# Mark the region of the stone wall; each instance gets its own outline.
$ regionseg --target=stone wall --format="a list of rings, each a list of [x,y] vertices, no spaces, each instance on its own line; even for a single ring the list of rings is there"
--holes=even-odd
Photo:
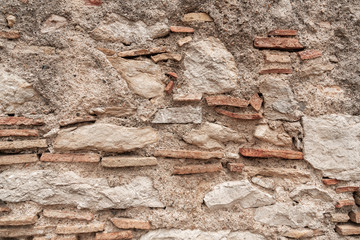
[[[217,1],[177,0],[144,1],[84,0],[0,0],[0,239],[66,240],[157,239],[255,240],[276,239],[358,239],[360,234],[360,74],[359,61],[360,6],[357,0],[344,1],[236,0]]]

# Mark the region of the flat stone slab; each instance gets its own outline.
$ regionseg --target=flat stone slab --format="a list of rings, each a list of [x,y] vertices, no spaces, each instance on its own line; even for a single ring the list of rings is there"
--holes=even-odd
[[[202,119],[202,108],[200,107],[184,106],[186,107],[180,107],[161,109],[156,113],[155,117],[152,122],[153,123],[201,123]]]

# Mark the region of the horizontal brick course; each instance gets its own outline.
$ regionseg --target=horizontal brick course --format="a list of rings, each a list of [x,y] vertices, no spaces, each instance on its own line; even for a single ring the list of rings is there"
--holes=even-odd
[[[104,230],[105,224],[101,223],[91,223],[93,224],[81,225],[57,225],[56,230],[55,232],[58,234],[75,234],[86,233],[99,232]]]
[[[259,37],[255,38],[254,43],[255,48],[264,49],[269,49],[288,50],[300,50],[304,49],[304,46],[300,44],[298,40],[294,38],[283,38],[273,37],[269,38],[263,37]]]
[[[20,125],[29,126],[33,126],[42,125],[44,124],[44,120],[42,119],[37,119],[22,117],[0,117],[0,125],[7,125],[7,126],[11,125],[15,125],[20,126]]]
[[[157,159],[154,157],[144,157],[124,156],[116,156],[114,157],[104,157],[101,162],[101,165],[105,167],[131,167],[150,166],[154,166],[158,164]]]
[[[0,158],[0,165],[8,165],[15,164],[30,163],[37,162],[38,160],[38,158],[36,154],[20,154],[18,155],[1,155]]]
[[[337,233],[339,233],[341,235],[348,236],[352,235],[356,235],[360,234],[360,225],[348,224],[344,224],[340,225],[337,225],[335,229]]]
[[[273,158],[271,157],[286,159],[300,160],[303,159],[303,153],[301,152],[289,150],[278,150],[262,149],[242,148],[241,147],[239,151],[242,156],[250,157],[265,158]]]
[[[44,209],[43,211],[43,215],[48,218],[64,219],[75,220],[81,220],[90,221],[94,219],[94,215],[92,213],[86,212],[79,212],[60,210],[56,210]]]
[[[340,187],[336,188],[336,193],[352,192],[355,192],[359,190],[359,187],[353,186],[348,186],[346,187]]]
[[[219,108],[215,108],[215,111],[220,114],[233,118],[244,120],[257,120],[263,118],[262,114],[260,113],[248,114],[236,113]]]
[[[165,47],[155,47],[157,48],[145,49],[141,49],[126,51],[117,53],[119,57],[133,57],[138,56],[149,55],[161,53],[167,52],[167,48]]]
[[[307,50],[298,52],[298,54],[301,60],[305,60],[317,58],[322,56],[322,52],[321,51],[312,49],[313,50]]]
[[[236,172],[241,173],[243,171],[244,165],[245,164],[239,163],[229,163],[228,162],[227,167],[231,172]]]
[[[3,150],[18,150],[29,149],[42,148],[46,148],[48,147],[45,139],[37,139],[39,140],[34,140],[16,141],[6,141],[0,142],[0,151]]]
[[[9,136],[18,137],[38,137],[39,135],[39,131],[36,129],[0,129],[0,137],[11,137]]]
[[[195,30],[193,28],[180,26],[171,26],[170,29],[171,32],[182,33],[194,33]]]
[[[191,165],[174,167],[173,175],[177,175],[196,174],[205,173],[209,173],[218,172],[222,170],[222,166],[221,163],[217,163],[219,164],[213,164],[195,165]]]
[[[270,31],[268,34],[268,36],[296,36],[297,34],[297,30],[283,29],[275,29],[277,30]]]
[[[46,162],[85,162],[92,163],[99,162],[100,160],[100,156],[97,154],[92,153],[82,154],[57,154],[45,153],[41,156],[40,160]]]
[[[245,107],[246,107],[249,105],[249,101],[247,100],[234,97],[227,96],[223,95],[218,95],[220,96],[214,96],[206,97],[206,101],[209,107],[210,106],[216,106],[221,105],[226,106]]]
[[[138,219],[120,218],[111,218],[110,220],[117,228],[122,229],[138,229],[147,230],[151,229],[151,226],[149,221],[137,220]]]
[[[119,240],[132,239],[133,237],[133,235],[131,231],[123,231],[119,232],[103,233],[97,233],[95,239],[96,240]]]
[[[37,216],[2,216],[4,217],[0,217],[0,226],[20,226],[31,225],[35,224],[37,220]]]
[[[221,152],[211,152],[201,151],[181,150],[156,150],[154,154],[154,156],[159,157],[179,158],[201,159],[205,160],[213,158],[223,158],[223,153]]]
[[[176,79],[178,78],[178,74],[174,72],[168,72],[165,74]]]
[[[354,206],[355,204],[354,200],[341,200],[337,201],[337,203],[335,207],[338,208],[346,207],[347,206]]]

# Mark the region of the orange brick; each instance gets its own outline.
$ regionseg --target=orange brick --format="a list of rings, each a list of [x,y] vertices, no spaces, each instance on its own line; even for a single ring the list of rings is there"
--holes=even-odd
[[[37,220],[37,216],[30,216],[32,217],[26,216],[21,216],[17,217],[13,216],[3,216],[5,217],[0,217],[0,226],[16,226],[31,225],[35,224]]]
[[[292,69],[281,69],[275,68],[273,69],[264,69],[259,72],[260,75],[269,74],[290,74],[292,73]]]
[[[99,47],[97,47],[98,50],[102,52],[106,55],[108,56],[112,56],[117,53],[116,52],[116,51],[110,49]]]
[[[94,219],[94,215],[92,213],[86,212],[78,212],[70,211],[58,210],[44,209],[43,211],[43,215],[48,218],[64,219],[77,220],[81,220],[90,221]]]
[[[58,234],[76,234],[85,233],[100,232],[104,230],[105,224],[101,223],[91,223],[93,224],[81,225],[57,225],[56,230],[55,232]]]
[[[340,187],[336,188],[336,193],[352,192],[355,192],[359,190],[359,187],[353,186],[348,186],[346,187]]]
[[[165,47],[156,47],[158,48],[146,49],[141,49],[126,51],[118,53],[118,56],[121,57],[133,57],[137,56],[150,55],[160,53],[167,52],[167,48]]]
[[[119,240],[132,239],[133,237],[133,235],[131,231],[123,231],[119,232],[103,233],[97,233],[96,236],[95,240]]]
[[[230,117],[243,120],[254,120],[261,119],[263,117],[261,113],[249,114],[244,114],[236,113],[221,109],[222,108],[215,108],[215,111],[220,114]]]
[[[354,206],[355,204],[354,200],[341,200],[337,201],[337,203],[335,207],[337,208],[341,208],[347,206]]]
[[[175,175],[179,175],[194,174],[207,173],[218,172],[222,170],[222,166],[221,163],[217,163],[219,164],[213,164],[197,165],[179,166],[174,168],[173,174]]]
[[[323,184],[326,185],[335,185],[339,183],[340,182],[336,179],[322,179]]]
[[[289,50],[299,50],[304,49],[304,46],[300,44],[298,40],[294,38],[281,38],[273,37],[269,38],[263,37],[256,37],[254,41],[254,46],[255,48],[264,49],[270,49]]]
[[[252,107],[257,111],[259,111],[261,108],[263,100],[259,96],[256,92],[252,97],[251,97],[249,102]]]
[[[265,158],[271,158],[271,157],[287,159],[299,160],[303,159],[303,153],[301,152],[289,150],[278,150],[262,149],[242,148],[241,147],[239,151],[242,156],[250,157]]]
[[[340,225],[337,225],[335,229],[337,233],[339,233],[341,235],[348,236],[352,235],[356,235],[360,234],[360,225],[350,224],[344,224]]]
[[[156,150],[154,154],[154,156],[160,157],[179,158],[196,159],[200,159],[205,160],[215,158],[223,158],[223,153],[221,152],[212,152],[200,151],[180,150]]]
[[[26,149],[47,148],[47,144],[45,139],[39,139],[35,140],[17,141],[4,141],[0,142],[0,150],[8,150],[17,151],[25,149]]]
[[[322,56],[322,52],[318,50],[306,50],[304,51],[298,52],[298,54],[301,60],[305,60],[317,58]]]
[[[1,129],[0,132],[0,137],[8,137],[12,136],[17,137],[35,137],[39,136],[39,134],[38,130],[34,129]]]
[[[57,154],[45,153],[41,156],[40,160],[46,162],[87,162],[92,163],[99,162],[100,160],[100,156],[97,154],[90,153],[84,154]]]
[[[244,167],[244,164],[240,163],[229,163],[228,162],[227,167],[231,172],[236,172],[241,173]]]
[[[177,73],[173,72],[170,72],[166,73],[167,75],[174,78],[178,78],[178,77]]]
[[[360,223],[360,211],[351,211],[349,214],[350,219],[351,221],[356,223]]]
[[[44,120],[42,119],[35,119],[23,117],[0,117],[0,125],[24,125],[28,126],[35,125],[42,125],[44,124]]]
[[[15,164],[30,163],[37,162],[38,160],[38,158],[36,154],[20,154],[18,155],[1,155],[0,158],[0,165],[8,165]]]
[[[117,228],[124,229],[140,229],[147,230],[151,229],[151,226],[149,221],[146,221],[134,219],[124,218],[111,218],[110,220]]]
[[[167,94],[171,94],[174,87],[175,83],[174,81],[169,81],[169,82],[165,88],[164,90]]]
[[[78,117],[70,119],[63,120],[62,119],[59,123],[61,127],[65,127],[66,126],[75,124],[79,123],[90,122],[95,122],[96,120],[97,119],[91,116],[87,116],[85,117]]]
[[[189,27],[175,26],[171,26],[170,29],[171,32],[182,33],[194,33],[194,29]]]
[[[270,31],[268,34],[268,36],[296,36],[297,34],[297,30],[280,29],[275,29],[277,30]]]
[[[207,104],[210,106],[215,106],[220,105],[229,106],[242,107],[246,107],[249,105],[249,101],[247,101],[247,100],[234,97],[227,96],[223,95],[218,95],[220,96],[214,96],[206,97]]]
[[[0,31],[0,38],[11,39],[16,39],[20,38],[20,32],[18,31]]]

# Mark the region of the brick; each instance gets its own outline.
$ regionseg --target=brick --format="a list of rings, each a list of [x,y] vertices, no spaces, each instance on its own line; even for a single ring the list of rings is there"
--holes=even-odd
[[[96,236],[95,240],[119,240],[132,239],[133,237],[133,235],[131,231],[123,231],[119,232],[103,233],[97,233]]]
[[[264,69],[259,72],[260,75],[269,74],[290,74],[292,73],[292,69],[283,69],[277,68],[274,68],[270,69]]]
[[[250,157],[265,158],[272,158],[272,157],[285,159],[302,160],[303,158],[303,153],[301,152],[289,150],[280,150],[262,149],[242,148],[241,147],[239,151],[242,156]]]
[[[0,31],[0,38],[9,39],[16,39],[20,38],[20,32],[18,31],[11,30],[13,31]]]
[[[70,125],[76,124],[78,123],[93,122],[97,121],[95,120],[97,119],[91,116],[87,116],[85,117],[78,117],[70,119],[62,120],[59,122],[59,124],[62,128],[63,127]]]
[[[301,60],[303,60],[314,59],[322,56],[322,52],[321,51],[312,49],[313,50],[307,50],[298,52],[298,54]]]
[[[290,178],[310,178],[310,174],[306,172],[288,168],[279,168],[259,167],[254,167],[248,166],[243,170],[250,176],[254,176],[259,175],[267,177],[271,177]]]
[[[101,162],[102,167],[131,167],[150,166],[154,166],[158,164],[157,159],[154,157],[139,157],[123,156],[120,156],[116,157],[104,157]]]
[[[160,61],[162,61],[173,60],[178,62],[181,61],[182,57],[182,55],[181,54],[171,53],[161,53],[163,54],[159,54],[152,56],[151,55],[151,59],[156,63]]]
[[[239,107],[241,108],[246,107],[249,105],[249,101],[247,101],[247,100],[234,97],[227,96],[223,95],[218,95],[220,96],[214,96],[206,97],[206,101],[209,107],[210,106],[219,106],[217,105],[230,106]]]
[[[167,85],[164,90],[167,94],[171,94],[175,84],[175,82],[171,80]]]
[[[331,214],[331,218],[332,216],[331,221],[334,222],[348,222],[348,221],[350,218],[348,214],[342,213],[333,213],[335,214]]]
[[[0,129],[0,137],[8,137],[12,136],[15,137],[35,137],[39,136],[39,134],[38,130],[34,129]]]
[[[0,117],[0,125],[18,125],[18,126],[22,125],[27,126],[38,125],[42,125],[44,124],[44,120],[42,119],[35,119],[23,117]]]
[[[9,212],[11,212],[11,209],[5,206],[0,206],[0,213]]]
[[[75,234],[86,233],[99,232],[104,230],[105,224],[101,223],[91,223],[93,224],[81,225],[57,225],[56,230],[55,232],[58,234]]]
[[[86,5],[101,6],[102,4],[102,0],[84,0]]]
[[[0,142],[0,151],[3,150],[19,150],[28,149],[43,148],[47,148],[47,144],[45,139],[39,139],[35,140],[17,141],[6,141]]]
[[[213,20],[208,14],[204,13],[188,13],[187,15],[186,13],[182,19],[183,22],[212,22]]]
[[[15,164],[30,163],[37,162],[38,160],[38,158],[36,154],[21,154],[19,155],[1,155],[0,158],[0,165],[8,165]]]
[[[291,63],[291,60],[289,55],[277,54],[273,54],[266,52],[264,56],[265,60],[265,62],[270,63]]]
[[[97,47],[98,50],[102,52],[106,55],[108,56],[112,56],[116,54],[116,51],[110,49],[99,47]]]
[[[88,153],[86,154],[57,154],[45,153],[41,156],[40,160],[46,162],[80,162],[95,163],[100,161],[100,156],[97,154]]]
[[[254,46],[255,48],[264,49],[269,49],[288,50],[300,50],[304,49],[304,46],[300,44],[298,40],[294,38],[279,38],[273,37],[269,38],[263,37],[256,37],[254,41]]]
[[[222,166],[221,163],[217,163],[219,164],[213,164],[195,165],[182,166],[174,167],[173,175],[179,175],[194,174],[207,173],[218,172],[222,170]]]
[[[182,33],[194,33],[194,29],[189,27],[175,26],[171,26],[170,29],[171,32]]]
[[[253,96],[252,94],[252,97],[251,97],[249,102],[252,107],[257,111],[259,111],[261,108],[263,100],[259,96],[256,92]]]
[[[323,184],[326,185],[335,185],[339,183],[340,182],[336,179],[322,179]]]
[[[202,98],[202,93],[195,93],[191,94],[174,94],[173,97],[173,101],[178,102],[200,102]]]
[[[243,120],[254,120],[261,119],[263,117],[261,113],[249,114],[244,114],[236,113],[221,109],[222,108],[215,108],[215,111],[220,114],[230,117]]]
[[[149,221],[137,220],[138,219],[120,218],[111,218],[110,220],[117,228],[122,229],[140,229],[147,230],[151,229],[151,226]]]
[[[356,223],[360,223],[360,211],[351,211],[349,214],[350,219],[351,221]]]
[[[360,234],[360,225],[350,224],[344,224],[340,225],[337,225],[335,229],[337,233],[339,233],[341,235],[348,236],[352,235],[356,235]]]
[[[293,239],[307,238],[311,238],[315,236],[319,236],[324,234],[321,230],[303,229],[292,229],[283,234],[283,236]]]
[[[0,217],[0,226],[20,226],[31,225],[35,224],[37,220],[37,216],[17,216],[19,217],[13,216],[3,216],[5,217]]]
[[[215,158],[223,158],[223,153],[221,152],[211,152],[201,151],[181,150],[156,150],[154,154],[154,156],[159,157],[179,158],[196,159],[200,159],[205,160]]]
[[[277,30],[270,31],[268,34],[268,36],[296,36],[297,34],[297,30],[280,29],[275,29]]]
[[[88,112],[91,114],[93,114],[99,116],[112,116],[117,117],[132,116],[135,112],[136,114],[136,108],[133,108],[129,106],[114,106],[112,107],[105,107],[93,108]]]
[[[236,172],[241,173],[243,171],[244,165],[245,164],[239,163],[229,163],[228,162],[227,167],[231,172]]]
[[[184,45],[192,41],[193,40],[191,36],[187,36],[187,37],[182,38],[177,41],[178,46],[182,47]]]
[[[172,72],[165,73],[169,76],[177,79],[178,77],[177,73],[173,72]]]
[[[359,187],[352,186],[348,186],[346,187],[340,187],[336,188],[336,193],[352,192],[355,192],[359,190]]]
[[[64,219],[75,220],[79,220],[90,221],[94,219],[94,215],[92,213],[88,212],[78,212],[70,211],[58,210],[44,209],[43,211],[43,215],[48,218]]]
[[[354,206],[355,204],[354,200],[341,200],[337,201],[337,203],[335,207],[338,208],[346,207],[347,206]]]
[[[4,237],[11,238],[20,237],[39,236],[44,235],[50,233],[54,230],[55,227],[53,226],[39,226],[30,228],[29,227],[23,228],[16,228],[16,231],[14,231],[14,228],[4,228],[0,229],[0,237]]]
[[[117,53],[119,57],[131,57],[140,56],[156,54],[161,53],[167,52],[167,48],[165,47],[156,47],[158,48],[146,49],[141,49],[126,51]]]

